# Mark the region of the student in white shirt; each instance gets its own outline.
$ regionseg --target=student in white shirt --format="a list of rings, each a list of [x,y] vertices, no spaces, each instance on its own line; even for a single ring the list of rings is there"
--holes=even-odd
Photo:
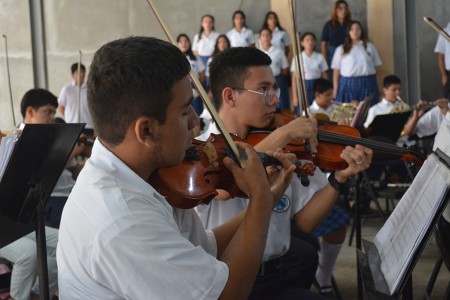
[[[58,100],[59,105],[58,108],[66,123],[86,123],[84,131],[87,135],[94,136],[93,125],[87,103],[86,89],[86,85],[84,82],[86,70],[85,66],[80,63],[80,75],[78,75],[78,62],[71,65],[71,74],[73,81],[67,85],[63,87],[59,95]],[[78,100],[78,94],[80,98]]]
[[[364,124],[366,128],[370,125],[376,116],[386,114],[392,113],[393,109],[398,106],[404,104],[398,100],[401,90],[401,79],[394,75],[387,75],[383,80],[383,97],[380,102],[369,108],[367,117]]]
[[[13,264],[10,287],[10,298],[17,300],[39,299],[39,294],[37,278],[38,266],[36,242],[36,234],[33,230],[33,232],[0,249],[0,257],[4,258]],[[58,105],[56,96],[44,89],[31,89],[25,93],[21,101],[21,113],[23,117],[23,121],[18,129],[23,129],[26,124],[51,124],[55,123],[55,116]],[[58,239],[58,230],[47,225],[45,228],[48,272],[50,296],[54,294],[58,287],[56,257],[56,247]],[[57,213],[53,212],[52,217]],[[78,149],[82,150],[82,146]]]
[[[207,61],[212,54],[214,50],[214,46],[217,39],[219,35],[219,33],[215,31],[214,26],[215,18],[211,15],[204,15],[201,19],[200,31],[194,37],[192,48],[193,51],[196,56],[200,57],[205,66]]]
[[[277,105],[277,110],[290,110],[289,90],[284,77],[289,75],[289,67],[287,59],[281,48],[275,46],[271,44],[272,36],[272,32],[267,28],[262,28],[259,33],[261,45],[260,50],[265,53],[271,58],[272,62],[270,65],[270,67],[276,80],[277,84],[280,89],[280,101]]]
[[[450,99],[450,82],[449,78],[450,72],[450,42],[445,39],[442,35],[439,35],[434,51],[438,56],[438,62],[439,70],[441,74],[441,82],[444,89],[444,96],[448,99]],[[450,32],[450,21],[444,30],[448,33]]]
[[[301,281],[298,277],[305,279],[315,275],[302,273],[302,266],[283,259],[290,246],[290,230],[292,218],[302,231],[308,233],[313,232],[323,236],[320,264],[316,277],[321,287],[331,286],[331,273],[345,235],[348,218],[332,208],[338,195],[338,187],[327,183],[325,175],[317,168],[308,187],[303,187],[297,177],[293,178],[289,188],[274,208],[269,229],[269,234],[260,275],[257,280],[251,295],[250,299],[278,299],[285,293],[292,292],[285,299],[311,299],[312,295],[306,295],[298,290]],[[265,129],[273,120],[276,108],[276,104],[279,100],[276,82],[270,68],[271,58],[255,48],[246,47],[244,48],[230,48],[219,54],[211,64],[211,88],[215,104],[226,127],[229,131],[244,139],[249,135],[251,129]],[[304,139],[309,140],[313,153],[317,144],[316,134],[317,126],[312,119],[298,118],[284,126],[279,127],[255,146],[258,151],[263,151],[285,147],[291,140]],[[219,222],[224,222],[244,209],[248,203],[244,199],[236,198],[226,201],[218,200],[230,197],[221,192],[218,197],[207,206],[200,206],[196,209],[206,227],[214,227]],[[372,155],[372,151],[364,147],[347,147],[340,156],[348,162],[349,168],[338,171],[329,176],[330,183],[334,179],[343,184],[350,175],[369,167]],[[263,271],[263,266],[270,265],[270,270]],[[327,218],[327,225],[321,222]],[[209,132],[214,133],[212,125]],[[278,272],[275,267],[281,268]]]
[[[199,57],[195,56],[191,48],[191,43],[189,37],[183,33],[178,35],[177,39],[178,46],[180,50],[184,53],[193,71],[198,78],[201,84],[205,85],[206,82],[205,77],[205,66],[202,61]],[[194,86],[192,89],[194,97],[192,104],[197,115],[201,115],[204,109],[203,102],[199,96]]]
[[[188,74],[190,67],[183,53],[170,43],[152,37],[130,37],[107,43],[95,53],[88,78],[89,104],[98,135],[91,156],[79,176],[63,212],[57,252],[60,294],[61,299],[188,299],[247,299],[261,260],[267,234],[269,220],[274,201],[280,197],[292,177],[293,166],[288,155],[277,151],[272,155],[282,162],[282,169],[270,168],[269,172],[277,172],[269,179],[255,151],[246,143],[236,143],[248,156],[246,168],[240,168],[231,158],[224,158],[223,163],[233,174],[240,189],[250,195],[250,204],[246,212],[213,231],[205,231],[194,210],[177,208],[170,205],[171,200],[158,193],[161,186],[149,184],[148,179],[160,168],[175,167],[183,161],[186,150],[192,146],[193,130],[200,120],[191,107],[192,89]]]
[[[309,111],[312,116],[316,114],[323,114],[331,118],[334,110],[339,106],[333,103],[332,98],[333,87],[330,81],[326,80],[328,79],[318,78],[314,83],[313,87],[315,95],[313,102],[309,107]]]
[[[346,103],[355,101],[358,102],[362,100],[367,96],[373,94],[377,102],[379,93],[376,76],[376,68],[382,64],[377,51],[373,44],[367,41],[362,25],[357,21],[351,21],[349,24],[349,30],[343,45],[340,45],[335,51],[331,65],[333,72],[333,78],[334,94],[336,102]]]
[[[327,75],[328,66],[324,57],[321,53],[314,51],[316,40],[316,38],[314,34],[310,32],[306,32],[301,37],[300,41],[302,49],[302,59],[304,70],[304,80],[307,92],[308,101],[308,105],[311,105],[314,99],[314,88],[313,88],[315,80],[321,78],[328,79],[328,73]],[[297,83],[296,76],[297,78],[296,57],[293,57],[291,64],[291,75],[292,83],[291,81],[292,93],[292,103],[294,108],[299,106],[299,102],[297,88]]]
[[[239,47],[254,46],[255,42],[254,39],[254,35],[252,30],[246,27],[246,17],[244,11],[238,10],[233,13],[232,20],[233,24],[233,28],[226,33],[226,35],[230,41],[232,47]]]
[[[269,11],[266,15],[262,28],[271,30],[272,35],[271,44],[283,50],[287,58],[289,56],[291,41],[285,29],[280,25],[278,16],[275,12]]]

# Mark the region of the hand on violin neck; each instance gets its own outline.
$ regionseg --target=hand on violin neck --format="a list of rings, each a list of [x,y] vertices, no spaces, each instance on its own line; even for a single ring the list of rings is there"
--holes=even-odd
[[[260,199],[260,205],[267,206],[271,206],[273,201],[271,194],[270,187],[266,172],[257,154],[250,145],[242,142],[235,141],[236,146],[240,149],[245,151],[247,158],[247,164],[245,168],[241,168],[234,160],[229,157],[225,157],[223,161],[224,165],[228,168],[233,175],[236,183],[241,190],[251,199],[256,198]]]
[[[294,172],[296,168],[293,163],[296,159],[295,155],[291,153],[283,153],[282,149],[278,148],[275,152],[267,151],[266,154],[272,156],[277,159],[281,163],[281,167],[274,166],[270,166],[266,168],[269,180],[271,191],[273,196],[274,206],[282,196],[287,188],[291,182]]]
[[[348,146],[344,148],[340,156],[343,159],[347,162],[348,166],[346,169],[337,171],[335,173],[335,177],[338,182],[343,183],[350,177],[368,168],[372,162],[373,152],[372,150],[366,147],[359,145],[355,145],[355,147]]]

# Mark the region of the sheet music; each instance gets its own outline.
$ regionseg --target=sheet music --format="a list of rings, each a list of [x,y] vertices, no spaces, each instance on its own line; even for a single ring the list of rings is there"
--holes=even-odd
[[[385,224],[375,237],[373,241],[378,250],[382,262],[381,267],[382,272],[389,287],[391,294],[395,292],[406,269],[411,258],[423,237],[438,208],[438,205],[450,183],[450,170],[444,165],[440,163],[436,156],[432,154],[428,158],[416,176],[413,182],[398,204]]]
[[[2,178],[7,165],[19,136],[18,134],[11,134],[2,138],[0,144],[0,182]]]

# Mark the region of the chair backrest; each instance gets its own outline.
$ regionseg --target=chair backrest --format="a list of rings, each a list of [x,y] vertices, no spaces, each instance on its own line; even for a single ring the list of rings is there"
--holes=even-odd
[[[444,262],[449,270],[450,270],[450,223],[446,221],[443,217],[440,217],[440,218],[436,224],[436,240],[442,256]]]

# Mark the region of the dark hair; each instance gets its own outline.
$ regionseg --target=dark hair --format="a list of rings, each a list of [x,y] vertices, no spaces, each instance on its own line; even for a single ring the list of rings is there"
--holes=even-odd
[[[206,14],[201,17],[201,23],[203,22],[204,18],[208,17],[212,19],[213,23],[213,25],[212,29],[214,32],[215,28],[214,23],[215,23],[215,19],[212,15]],[[202,39],[201,38],[201,36],[204,30],[202,26],[202,24],[200,24],[200,29],[198,35],[198,40]]]
[[[176,40],[178,44],[180,40],[183,37],[187,39],[189,43],[189,48],[186,52],[182,52],[186,55],[188,55],[191,60],[196,60],[196,56],[194,54],[192,50],[192,47],[190,39],[186,34],[182,33],[178,35]]]
[[[244,21],[243,26],[246,27],[247,27],[246,24],[246,17],[245,13],[241,10],[238,10],[234,12],[232,16],[232,24],[234,28],[234,19],[237,14],[239,14],[243,17]]]
[[[71,74],[75,73],[78,69],[78,63],[75,63],[71,65]],[[84,73],[86,69],[84,65],[82,64],[80,64],[80,68]]]
[[[333,89],[333,85],[332,84],[329,80],[321,78],[314,80],[313,88],[314,92],[316,92],[322,94],[328,91]]]
[[[262,27],[259,31],[259,35],[262,35],[260,34],[264,31],[269,31],[270,34],[273,35],[272,31],[268,28],[263,27],[263,29]]]
[[[276,22],[276,27],[280,28],[278,29],[284,31],[286,30],[284,28],[280,26],[279,21],[279,19],[276,13],[272,11],[268,11],[270,12],[267,12],[265,18],[262,28],[266,28],[270,30],[268,26],[268,19],[270,15],[271,15],[275,16]]]
[[[251,67],[260,66],[270,66],[271,60],[269,56],[263,52],[253,47],[235,47],[233,48],[229,48],[215,56],[210,65],[210,85],[213,97],[213,100],[217,110],[219,110],[222,104],[222,92],[225,87],[241,87],[249,75],[247,70]]]
[[[357,21],[351,21],[348,26],[346,35],[343,46],[343,54],[345,54],[349,53],[351,49],[353,44],[351,39],[350,36],[350,32],[351,28],[354,24],[358,24],[361,29],[361,35],[360,39],[363,43],[364,48],[367,49],[367,42],[365,34],[364,29],[361,23]]]
[[[228,38],[225,34],[220,34],[216,40],[215,44],[214,53],[213,51],[213,56],[221,52],[220,51],[218,48],[219,39],[224,38],[226,41],[228,45],[227,49],[228,48],[232,47],[231,46],[230,42]]]
[[[401,84],[401,81],[399,77],[395,75],[387,75],[383,80],[383,84],[384,88],[389,88],[391,85],[396,84]]]
[[[183,79],[190,72],[190,66],[184,54],[175,46],[167,42],[151,37],[129,37],[110,42],[101,47],[94,55],[87,81],[87,96],[89,108],[96,132],[101,140],[113,145],[120,144],[124,139],[128,126],[139,117],[143,116],[155,118],[159,123],[164,124],[166,120],[167,108],[173,97],[173,85]]]
[[[336,27],[339,23],[338,19],[337,14],[338,7],[342,4],[345,4],[347,8],[347,14],[344,20],[344,24],[350,22],[352,18],[348,3],[346,1],[342,0],[339,0],[335,2],[332,8],[331,17],[331,22],[330,22],[332,27]]]
[[[57,97],[50,92],[44,89],[39,88],[35,88],[30,90],[25,93],[21,101],[21,113],[23,118],[25,118],[26,112],[27,107],[31,106],[32,108],[36,110],[43,106],[50,105],[55,106],[53,107],[58,107]]]
[[[315,42],[317,41],[316,36],[314,33],[310,32],[306,32],[302,34],[300,40],[301,43],[306,37],[307,36],[309,35],[313,37],[311,38],[313,38]],[[302,51],[303,49],[304,51],[304,47],[302,46],[300,46]]]

